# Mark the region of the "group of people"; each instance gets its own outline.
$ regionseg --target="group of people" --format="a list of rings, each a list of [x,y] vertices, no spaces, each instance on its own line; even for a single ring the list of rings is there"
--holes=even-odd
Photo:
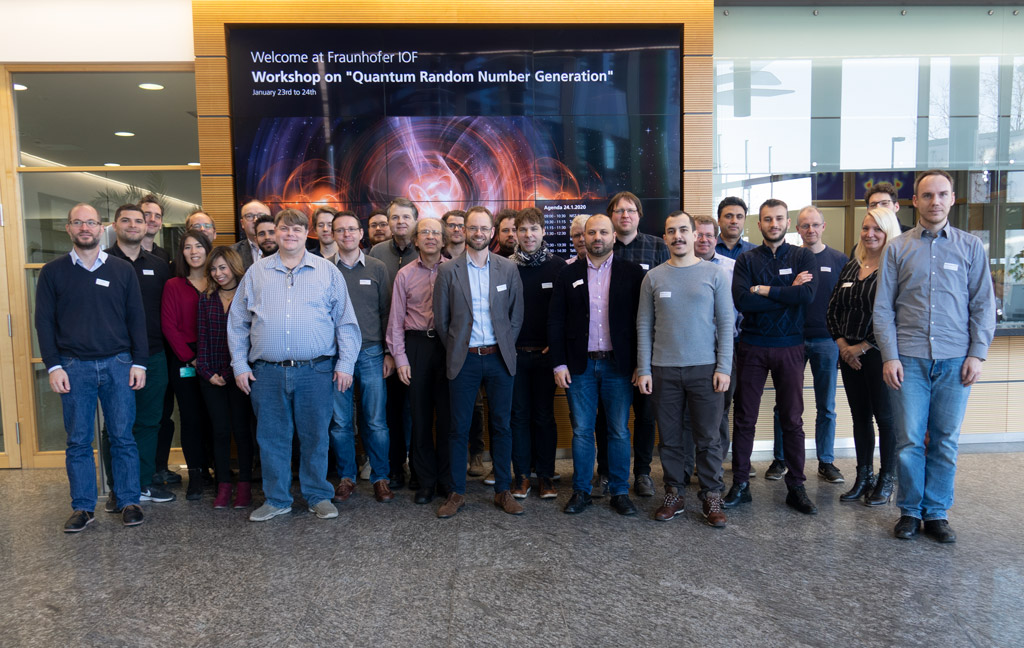
[[[612,196],[605,213],[576,217],[569,232],[576,252],[567,262],[547,249],[544,214],[534,207],[494,214],[483,205],[420,219],[416,203],[400,197],[362,223],[354,212],[319,206],[312,215],[251,201],[241,208],[242,241],[213,249],[214,223],[203,211],[191,215],[173,264],[158,258],[147,221],[150,202],[118,208],[113,225],[117,243],[99,251],[100,220],[91,205],[75,205],[66,225],[74,249],[43,267],[39,280],[36,319],[42,357],[63,403],[73,514],[63,530],[79,532],[93,520],[96,492],[90,443],[97,396],[103,406],[113,486],[106,510],[120,513],[126,526],[143,522],[139,502],[174,498],[155,484],[167,376],[179,406],[189,499],[200,498],[207,466],[215,468],[217,508],[250,506],[254,456],[260,461],[265,502],[249,514],[252,521],[266,521],[292,511],[293,453],[298,452],[298,485],[308,508],[319,518],[333,518],[357,488],[356,421],[376,500],[389,502],[408,479],[418,505],[443,497],[436,515],[451,518],[465,506],[467,475],[482,475],[482,401],[486,398],[495,507],[519,515],[535,483],[541,499],[556,498],[554,392],[565,390],[572,427],[573,490],[563,510],[578,515],[602,496],[623,516],[638,512],[628,493],[632,455],[633,494],[649,498],[657,492],[650,474],[657,429],[665,495],[653,517],[666,522],[685,510],[684,487],[696,479],[700,511],[709,526],[724,527],[728,510],[750,502],[751,456],[760,403],[769,373],[775,389],[776,456],[764,477],[787,482],[786,504],[805,515],[818,512],[804,488],[803,371],[810,364],[815,396],[815,440],[819,477],[830,483],[845,482],[834,462],[836,373],[841,372],[853,416],[857,478],[840,500],[884,505],[896,491],[901,514],[894,535],[908,539],[923,530],[943,543],[956,540],[945,518],[952,501],[959,426],[994,332],[994,299],[981,240],[948,225],[954,180],[942,170],[922,172],[913,187],[918,226],[901,234],[896,189],[885,182],[868,190],[867,211],[852,258],[823,244],[824,218],[813,205],[799,211],[796,228],[803,245],[786,243],[790,208],[778,199],[765,200],[756,214],[762,245],[743,240],[747,205],[735,196],[721,201],[717,219],[676,210],[665,218],[662,238],[641,232],[642,201],[629,191]],[[731,487],[726,491],[722,466],[730,445],[729,412],[733,406]],[[877,479],[873,468],[875,421],[879,429],[881,464]],[[231,438],[238,452],[237,484],[231,473]],[[330,458],[337,467],[338,483],[327,481]],[[307,246],[310,224],[318,236]]]

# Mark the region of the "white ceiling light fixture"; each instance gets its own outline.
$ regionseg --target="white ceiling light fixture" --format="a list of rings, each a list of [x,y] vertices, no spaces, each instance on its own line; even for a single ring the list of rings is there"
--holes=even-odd
[[[159,84],[153,83],[141,83],[137,86],[144,90],[156,91],[163,90],[164,86]]]
[[[187,163],[188,166],[192,166],[196,167],[200,166],[200,163],[198,162],[191,162]]]
[[[117,167],[122,166],[118,163],[104,163],[104,166],[109,167]]]
[[[24,91],[28,89],[28,86],[18,83],[13,83],[13,89],[16,91]]]
[[[118,131],[114,133],[115,136],[124,137],[134,137],[135,133],[127,131]]]

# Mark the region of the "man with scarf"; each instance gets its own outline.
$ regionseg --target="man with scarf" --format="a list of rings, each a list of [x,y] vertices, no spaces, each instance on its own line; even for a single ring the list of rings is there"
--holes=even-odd
[[[553,483],[557,434],[553,404],[555,385],[548,354],[547,333],[548,312],[555,278],[565,265],[565,261],[551,253],[546,246],[543,213],[537,207],[528,207],[518,212],[515,219],[517,241],[511,259],[517,265],[523,287],[524,303],[523,325],[516,343],[517,365],[513,391],[511,422],[513,441],[512,463],[514,478],[511,492],[514,498],[525,499],[531,490],[530,473],[535,470],[539,481],[539,497],[546,499],[557,498],[557,492]]]

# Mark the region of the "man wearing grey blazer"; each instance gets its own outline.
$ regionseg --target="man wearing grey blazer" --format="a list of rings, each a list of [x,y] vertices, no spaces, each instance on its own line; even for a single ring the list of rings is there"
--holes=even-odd
[[[517,268],[510,260],[489,252],[488,248],[493,228],[492,213],[485,207],[477,206],[467,210],[466,221],[467,249],[464,254],[440,267],[434,287],[433,301],[434,325],[446,351],[447,375],[450,381],[451,424],[449,440],[453,488],[438,511],[438,517],[447,518],[456,514],[465,504],[466,474],[464,467],[468,449],[468,435],[477,394],[481,386],[486,390],[492,426],[491,452],[495,474],[495,504],[509,514],[521,514],[524,508],[510,495],[512,438],[510,424],[511,404],[516,366],[515,343],[523,323],[523,299],[522,284]]]
[[[241,207],[239,222],[246,237],[231,246],[241,257],[245,271],[257,260],[262,256],[256,237],[255,228],[257,219],[263,215],[271,215],[269,207],[257,200],[252,200]]]

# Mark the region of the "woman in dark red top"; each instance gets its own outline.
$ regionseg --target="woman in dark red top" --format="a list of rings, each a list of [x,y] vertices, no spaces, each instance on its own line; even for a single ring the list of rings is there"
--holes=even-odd
[[[189,481],[186,498],[190,500],[200,499],[202,495],[202,473],[205,467],[204,444],[204,430],[208,435],[209,423],[200,392],[195,366],[197,342],[197,310],[200,294],[207,288],[206,262],[212,246],[203,234],[189,231],[183,238],[174,262],[175,276],[166,283],[162,297],[161,310],[162,329],[172,351],[168,358],[171,385],[178,403],[182,452],[188,467]]]
[[[229,508],[232,488],[230,467],[231,439],[233,434],[237,450],[239,470],[234,508],[247,508],[251,502],[251,483],[253,459],[253,446],[250,428],[251,406],[249,398],[235,384],[227,341],[228,312],[238,284],[244,273],[242,261],[238,253],[229,247],[218,247],[211,253],[207,266],[207,287],[198,302],[198,344],[196,368],[201,380],[200,389],[212,422],[215,472],[218,488],[213,508]]]

